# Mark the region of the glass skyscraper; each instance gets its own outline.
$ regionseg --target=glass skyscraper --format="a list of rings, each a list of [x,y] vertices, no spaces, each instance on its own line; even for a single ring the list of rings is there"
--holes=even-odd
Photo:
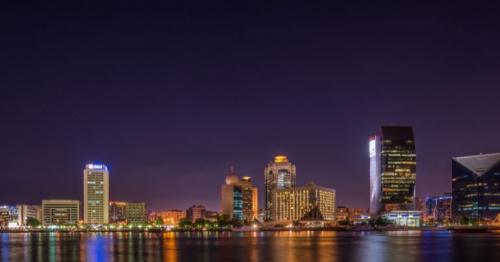
[[[291,188],[295,187],[296,183],[296,167],[288,160],[286,156],[276,156],[273,161],[272,160],[264,170],[265,178],[265,220],[271,220],[272,196],[272,191],[274,190]]]
[[[412,127],[408,126],[382,126],[380,135],[370,137],[369,144],[370,168],[370,213],[373,214],[395,210],[411,210],[415,209],[416,158],[415,143]]]
[[[456,157],[452,159],[452,213],[453,219],[457,222],[465,220],[468,222],[473,221],[494,220],[496,216],[500,213],[500,153],[494,153],[492,154],[484,154],[460,157]]]

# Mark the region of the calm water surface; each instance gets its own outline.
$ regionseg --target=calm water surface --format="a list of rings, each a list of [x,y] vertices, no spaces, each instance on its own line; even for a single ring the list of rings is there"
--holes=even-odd
[[[291,261],[431,261],[500,261],[500,234],[460,234],[448,232],[400,232],[380,233],[374,232],[362,233],[340,232],[283,232],[215,233],[169,233],[0,233],[0,257],[2,261]]]

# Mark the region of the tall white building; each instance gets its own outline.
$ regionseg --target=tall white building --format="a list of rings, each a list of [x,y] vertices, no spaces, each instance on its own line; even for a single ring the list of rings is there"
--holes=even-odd
[[[83,208],[84,216],[84,223],[89,224],[107,224],[109,221],[109,175],[107,167],[102,164],[87,164],[84,170],[84,210]]]

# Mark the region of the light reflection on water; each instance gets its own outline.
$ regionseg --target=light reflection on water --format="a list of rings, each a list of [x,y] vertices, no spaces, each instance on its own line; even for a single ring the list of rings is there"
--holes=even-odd
[[[130,232],[116,233],[0,233],[0,258],[4,261],[168,261],[296,261],[451,261],[500,261],[500,234],[459,234],[448,232],[425,232],[411,231],[382,233],[372,232],[347,232],[317,231],[299,232],[284,231],[280,232],[221,232],[212,233],[206,232],[180,233],[171,232],[161,233],[134,233]]]

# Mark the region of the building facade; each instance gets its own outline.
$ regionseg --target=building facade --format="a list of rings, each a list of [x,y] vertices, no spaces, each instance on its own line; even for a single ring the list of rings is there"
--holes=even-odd
[[[17,205],[18,219],[18,225],[21,226],[26,226],[29,219],[34,219],[40,222],[42,221],[42,207],[38,205]]]
[[[271,195],[273,204],[271,210],[271,220],[274,222],[291,222],[305,220],[314,220],[331,221],[335,220],[336,201],[335,190],[333,189],[317,186],[313,183],[309,183],[308,185],[301,187],[288,188],[273,190]]]
[[[421,225],[421,217],[422,213],[421,211],[409,210],[394,210],[392,211],[385,212],[382,216],[390,221],[396,225],[400,226],[411,227],[420,227]]]
[[[147,213],[146,204],[143,202],[126,202],[126,218],[127,224],[132,225],[139,225],[147,223]]]
[[[193,205],[186,210],[186,217],[189,221],[194,222],[199,219],[205,219],[205,214],[206,210],[204,206],[202,205]]]
[[[127,219],[126,214],[126,208],[127,204],[126,202],[114,201],[110,201],[109,204],[109,218],[111,223],[125,223]]]
[[[408,126],[382,126],[380,135],[372,136],[369,140],[370,174],[370,214],[378,214],[394,210],[415,210],[415,196],[416,192],[415,188],[416,180],[416,157],[415,142],[412,128]]]
[[[156,212],[153,214],[154,218],[161,218],[164,225],[172,226],[176,226],[182,219],[186,218],[186,211],[181,210],[177,210],[173,209],[175,210],[169,210]]]
[[[453,218],[456,222],[465,221],[493,221],[500,212],[500,153],[494,153],[492,154],[484,154],[460,157],[456,157],[452,159],[452,214]]]
[[[105,224],[109,223],[109,176],[108,169],[105,165],[99,164],[87,164],[83,172],[84,178],[84,206],[83,210],[84,214],[84,223],[89,224]]]
[[[425,201],[425,212],[423,216],[423,219],[428,222],[443,223],[447,223],[451,221],[452,217],[452,193],[446,193],[440,196],[427,197]]]
[[[76,200],[42,200],[42,215],[43,219],[42,223],[44,226],[59,225],[74,225],[78,224],[79,219],[80,215],[80,201]]]
[[[226,183],[221,186],[221,213],[227,216],[231,219],[236,219],[242,221],[250,222],[257,218],[258,208],[257,188],[253,185],[250,177],[246,176],[239,179],[232,167],[229,173],[226,177]]]
[[[294,188],[296,184],[296,169],[295,165],[288,160],[286,156],[279,155],[275,157],[273,161],[268,164],[264,171],[265,191],[265,220],[271,220],[271,211],[273,208],[272,196],[272,192],[275,190]]]

